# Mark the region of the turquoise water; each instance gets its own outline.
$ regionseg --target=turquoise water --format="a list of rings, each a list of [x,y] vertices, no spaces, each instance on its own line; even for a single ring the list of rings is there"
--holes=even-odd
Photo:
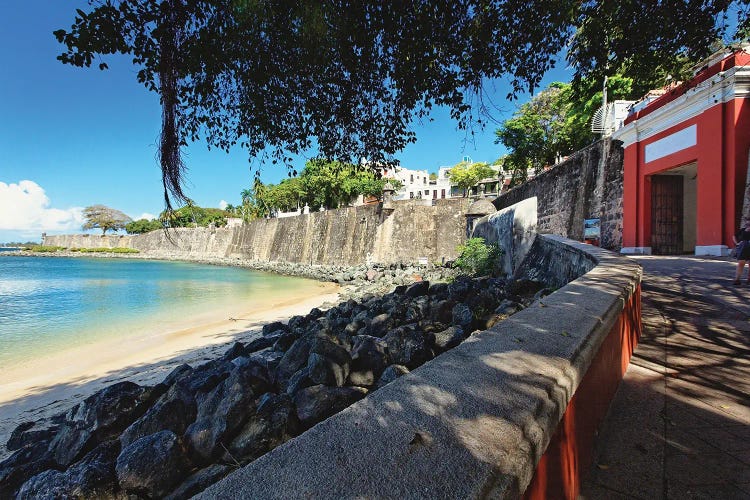
[[[0,262],[0,366],[14,365],[39,355],[88,343],[108,337],[134,335],[159,325],[167,325],[218,309],[225,310],[234,305],[242,310],[253,310],[253,303],[275,296],[282,300],[285,291],[295,288],[316,286],[313,281],[251,271],[244,269],[174,262],[120,259],[45,257],[1,257]]]

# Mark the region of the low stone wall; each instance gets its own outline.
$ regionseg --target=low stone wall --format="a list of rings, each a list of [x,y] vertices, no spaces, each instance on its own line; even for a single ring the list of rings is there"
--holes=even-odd
[[[325,497],[492,498],[543,497],[575,497],[581,473],[589,466],[592,437],[603,416],[640,333],[640,267],[631,261],[595,247],[552,236],[538,236],[530,258],[545,258],[548,265],[564,265],[568,271],[589,271],[528,308],[487,330],[472,336],[461,345],[395,381],[241,469],[205,491],[200,498],[316,498]],[[558,261],[576,255],[573,264]]]
[[[382,213],[378,206],[360,206],[314,213],[292,217],[254,220],[239,227],[212,229],[208,228],[176,229],[167,234],[161,230],[141,235],[49,235],[45,239],[43,244],[70,248],[111,247],[133,247],[148,256],[169,258],[200,259],[228,257],[264,262],[270,261],[311,264],[351,266],[375,262],[385,264],[403,263],[416,264],[425,259],[429,262],[456,259],[456,247],[465,241],[465,215],[470,199],[436,199],[434,205],[425,205],[424,201],[410,200],[393,202],[395,209],[389,214]]]

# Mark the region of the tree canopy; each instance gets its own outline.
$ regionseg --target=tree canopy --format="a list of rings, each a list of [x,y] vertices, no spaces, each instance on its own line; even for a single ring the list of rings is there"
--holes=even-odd
[[[121,211],[100,204],[86,207],[83,211],[83,216],[85,220],[82,229],[86,230],[95,229],[101,229],[103,236],[108,231],[117,231],[125,228],[126,224],[133,220]]]
[[[740,34],[748,30],[747,1],[709,0],[620,1],[588,0],[582,2],[501,0],[365,2],[344,1],[294,2],[245,0],[110,0],[95,3],[86,11],[77,8],[72,27],[55,31],[56,39],[66,47],[58,59],[67,64],[89,66],[106,54],[131,55],[138,81],[161,96],[162,126],[159,155],[168,208],[172,198],[186,200],[181,183],[184,170],[180,147],[203,137],[210,146],[227,150],[236,144],[246,149],[251,157],[291,165],[291,156],[317,146],[321,155],[339,161],[356,163],[361,157],[384,163],[415,139],[410,123],[427,115],[434,105],[446,106],[460,128],[469,128],[484,107],[482,85],[490,79],[509,77],[512,95],[522,90],[534,90],[566,41],[572,36],[567,55],[578,80],[604,74],[626,63],[641,76],[674,65],[675,57],[706,55],[712,41],[725,35],[729,25],[735,24]],[[726,21],[730,12],[738,17],[736,24]]]
[[[306,162],[305,166],[298,176],[285,179],[278,184],[264,184],[256,180],[251,188],[241,191],[242,207],[235,209],[248,219],[270,216],[278,212],[290,212],[306,205],[312,210],[337,208],[348,205],[358,195],[381,197],[385,182],[389,181],[397,189],[402,186],[398,180],[380,178],[371,170],[353,164],[316,158]]]
[[[176,210],[166,210],[160,214],[159,218],[160,224],[167,228],[190,227],[206,227],[212,224],[216,227],[222,227],[226,225],[228,213],[224,210],[217,208],[207,208],[196,206],[191,203]]]
[[[141,219],[134,221],[130,222],[125,225],[125,229],[128,234],[141,234],[149,232],[160,229],[163,229],[163,224],[158,220],[154,219],[150,220],[146,219]]]
[[[497,172],[490,167],[486,162],[478,162],[474,163],[468,162],[460,162],[451,168],[448,173],[450,179],[452,184],[458,186],[463,192],[464,198],[467,194],[467,190],[478,183],[482,179],[493,177],[497,177]]]

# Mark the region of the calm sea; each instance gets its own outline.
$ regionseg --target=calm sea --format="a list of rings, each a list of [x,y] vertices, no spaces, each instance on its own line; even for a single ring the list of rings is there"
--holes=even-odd
[[[0,366],[15,365],[36,356],[114,336],[120,337],[140,334],[156,325],[167,325],[216,310],[230,310],[234,305],[238,310],[251,311],[255,301],[267,303],[271,296],[282,300],[286,291],[294,288],[315,287],[317,282],[242,269],[175,262],[94,258],[0,257]]]

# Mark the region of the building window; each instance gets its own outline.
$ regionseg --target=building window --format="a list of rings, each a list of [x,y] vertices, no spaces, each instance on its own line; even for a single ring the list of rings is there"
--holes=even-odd
[[[445,189],[441,189],[441,198],[445,198],[445,196],[446,192]]]
[[[410,183],[413,183],[414,181],[414,177],[412,173],[410,176]]]
[[[437,199],[437,190],[433,190],[433,199]]]
[[[414,192],[410,192],[409,195],[410,193],[410,199],[413,199],[414,197]]]
[[[428,178],[426,177],[423,178],[423,183],[426,184],[427,184]]]

